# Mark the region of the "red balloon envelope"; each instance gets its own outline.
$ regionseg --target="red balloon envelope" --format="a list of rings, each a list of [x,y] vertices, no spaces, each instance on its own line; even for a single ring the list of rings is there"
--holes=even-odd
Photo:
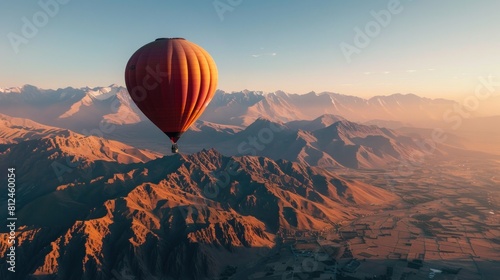
[[[189,128],[203,112],[215,93],[218,75],[215,63],[209,54],[199,46],[182,38],[161,38],[143,46],[132,55],[127,64],[125,72],[125,79],[128,92],[135,103],[144,114],[174,142],[175,144],[183,133]]]

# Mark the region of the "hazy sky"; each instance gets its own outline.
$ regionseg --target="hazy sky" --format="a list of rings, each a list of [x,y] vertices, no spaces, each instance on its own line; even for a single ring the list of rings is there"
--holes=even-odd
[[[0,88],[31,84],[44,88],[120,85],[124,85],[124,67],[132,53],[143,45],[160,37],[183,37],[205,48],[213,57],[219,68],[219,88],[228,91],[237,91],[245,89],[269,91],[281,90],[297,93],[329,91],[366,97],[396,93],[414,93],[422,96],[458,99],[473,92],[479,76],[500,75],[500,16],[500,0],[471,1],[467,0],[412,1],[376,0],[323,1],[285,0],[198,0],[156,1],[41,0],[37,1],[2,1],[0,12]],[[43,3],[49,3],[48,8],[43,8]],[[378,23],[373,14],[379,14]],[[360,36],[356,28],[365,34]]]

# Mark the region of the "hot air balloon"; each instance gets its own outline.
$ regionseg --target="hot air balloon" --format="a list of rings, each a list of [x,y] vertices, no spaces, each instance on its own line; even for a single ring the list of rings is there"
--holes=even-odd
[[[203,48],[182,38],[160,38],[141,47],[133,54],[126,65],[125,76],[126,86],[132,99],[141,111],[160,129],[172,140],[172,153],[178,152],[177,142],[183,133],[197,120],[213,97],[216,89],[218,74],[216,65],[212,58]]]

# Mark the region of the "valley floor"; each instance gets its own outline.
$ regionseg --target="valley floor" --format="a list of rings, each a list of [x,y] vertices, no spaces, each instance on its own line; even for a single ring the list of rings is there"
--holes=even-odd
[[[392,171],[372,170],[363,171],[343,169],[333,170],[344,178],[357,179],[393,191],[401,197],[401,201],[383,209],[376,210],[352,220],[316,232],[283,231],[274,251],[261,261],[236,270],[235,274],[224,279],[492,279],[496,279],[500,273],[500,176],[500,165],[498,161],[486,159],[459,159],[451,161],[435,162],[432,166],[424,165],[407,167],[395,166]]]

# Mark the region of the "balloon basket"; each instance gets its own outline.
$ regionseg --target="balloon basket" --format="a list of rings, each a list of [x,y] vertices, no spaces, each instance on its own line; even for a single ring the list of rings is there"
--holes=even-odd
[[[178,153],[179,150],[177,144],[174,143],[171,148],[171,152],[174,153]]]

